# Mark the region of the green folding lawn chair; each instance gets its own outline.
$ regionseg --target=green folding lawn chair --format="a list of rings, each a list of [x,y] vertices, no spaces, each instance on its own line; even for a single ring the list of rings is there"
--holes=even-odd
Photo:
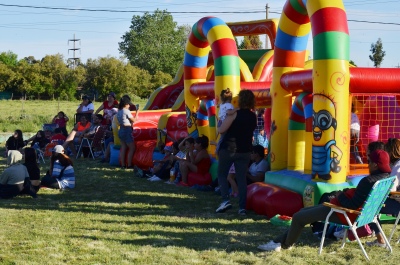
[[[345,232],[342,242],[341,248],[344,248],[346,242],[348,230],[352,231],[366,259],[369,261],[369,258],[356,232],[356,229],[363,226],[373,222],[376,223],[381,233],[384,238],[386,245],[390,253],[392,252],[392,248],[381,227],[379,223],[377,218],[382,207],[389,193],[394,181],[394,179],[397,177],[393,176],[388,178],[377,181],[372,188],[366,200],[360,210],[353,210],[341,207],[328,203],[323,204],[331,208],[331,212],[327,215],[322,236],[319,250],[319,254],[321,254],[325,238],[326,231],[329,223],[329,219],[333,213],[339,213],[343,214],[346,220],[348,225],[344,225]],[[349,218],[348,213],[352,213],[358,215],[355,221],[352,223]],[[342,225],[344,224],[336,224],[338,225]]]

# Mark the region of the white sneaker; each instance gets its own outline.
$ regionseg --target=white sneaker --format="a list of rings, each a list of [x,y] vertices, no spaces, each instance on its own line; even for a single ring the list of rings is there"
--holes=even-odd
[[[376,239],[375,241],[367,242],[366,243],[367,246],[371,247],[376,246],[384,248],[386,248],[386,243],[379,243]]]
[[[147,180],[152,181],[154,180],[152,179],[159,178],[155,175],[153,175],[153,176],[148,178]]]
[[[342,229],[338,231],[333,234],[337,239],[343,239],[344,235],[345,235],[346,229]]]
[[[262,245],[260,245],[259,244],[258,249],[265,251],[274,251],[279,252],[281,249],[281,243],[276,243],[271,240],[271,241],[266,244]]]
[[[149,180],[153,182],[157,181],[161,181],[162,179],[157,176],[154,176]]]

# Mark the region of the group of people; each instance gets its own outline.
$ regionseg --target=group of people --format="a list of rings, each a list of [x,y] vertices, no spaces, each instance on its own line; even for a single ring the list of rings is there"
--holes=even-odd
[[[0,176],[0,198],[5,199],[9,199],[19,195],[28,194],[35,198],[41,186],[49,188],[59,189],[74,188],[75,186],[75,175],[72,160],[64,154],[64,149],[61,145],[57,145],[52,151],[52,155],[50,161],[50,167],[45,176],[41,177],[40,170],[37,161],[37,157],[36,150],[31,147],[24,148],[21,153],[19,150],[9,150],[7,154],[7,163],[8,167],[4,170]]]
[[[0,175],[0,198],[10,198],[22,194],[34,195],[39,189],[40,185],[57,189],[75,188],[75,178],[72,160],[64,152],[64,148],[73,143],[77,144],[82,138],[94,133],[99,125],[109,125],[115,114],[121,127],[118,132],[121,143],[120,157],[122,168],[133,168],[132,160],[135,149],[132,125],[138,117],[138,107],[133,105],[128,96],[122,97],[119,103],[115,100],[115,94],[111,92],[101,106],[94,113],[94,107],[88,98],[83,98],[83,102],[76,110],[80,113],[93,113],[92,124],[83,115],[63,144],[55,146],[51,157],[50,168],[46,175],[40,179],[40,171],[36,162],[36,148],[42,148],[46,143],[43,132],[39,131],[35,136],[24,142],[21,130],[16,130],[6,143],[8,168]],[[260,139],[253,145],[255,141],[254,132],[260,124],[260,118],[253,112],[255,105],[255,95],[249,90],[240,90],[237,109],[231,105],[232,93],[227,89],[222,91],[218,125],[219,140],[217,144],[218,164],[218,185],[220,189],[222,200],[215,212],[222,213],[233,208],[229,198],[239,196],[238,214],[246,215],[247,184],[264,181],[265,172],[269,170],[269,165],[265,159],[265,142],[263,130],[259,130]],[[188,176],[190,172],[204,174],[209,171],[211,164],[210,155],[207,150],[209,143],[208,137],[204,136],[193,138],[189,136],[162,148],[165,156],[155,162],[155,166],[148,172],[142,172],[138,175],[147,175],[150,181],[165,180],[173,174],[178,180],[179,186],[188,186]],[[362,179],[357,186],[349,191],[339,191],[329,200],[333,204],[356,210],[362,205],[375,182],[393,175],[397,176],[393,190],[400,190],[400,139],[390,138],[386,144],[379,142],[370,143],[367,150],[369,175]],[[321,205],[302,209],[293,216],[291,225],[287,231],[264,245],[260,245],[259,249],[267,251],[278,251],[289,248],[296,243],[305,225],[318,221],[324,221],[331,208]],[[400,210],[400,198],[389,196],[380,212],[397,216]],[[378,239],[367,244],[374,246],[386,247],[378,227],[371,225]],[[21,150],[28,142],[32,142],[32,147],[24,149],[25,161],[23,165]],[[341,217],[332,215],[332,221],[342,223]],[[58,118],[64,118],[59,127],[66,123],[64,114],[60,112]],[[358,129],[353,127],[352,135],[356,138]],[[104,109],[104,116],[97,114]],[[136,110],[136,115],[132,115],[132,110]]]

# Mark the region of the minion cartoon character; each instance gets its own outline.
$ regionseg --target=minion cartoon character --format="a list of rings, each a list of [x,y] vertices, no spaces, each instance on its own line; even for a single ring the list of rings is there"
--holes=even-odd
[[[342,151],[336,146],[335,133],[337,126],[335,105],[330,98],[322,94],[315,94],[313,98],[313,134],[312,157],[312,177],[313,179],[317,177],[323,180],[331,180],[331,172],[337,173],[340,172],[341,168],[339,164],[342,157]]]

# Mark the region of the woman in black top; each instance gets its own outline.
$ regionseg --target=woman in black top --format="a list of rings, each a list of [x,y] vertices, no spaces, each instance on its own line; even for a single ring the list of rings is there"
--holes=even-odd
[[[252,145],[253,133],[257,125],[257,117],[253,111],[255,104],[255,97],[252,91],[248,90],[241,90],[239,94],[238,104],[240,109],[232,115],[228,115],[217,130],[221,134],[225,133],[218,152],[219,161],[218,166],[218,181],[221,188],[222,202],[215,212],[219,213],[224,212],[232,207],[232,206],[229,200],[229,190],[227,178],[231,165],[234,164],[235,168],[235,176],[238,184],[239,198],[239,215],[246,215],[246,202],[247,190],[246,175],[253,147]]]
[[[32,147],[36,149],[41,149],[45,148],[45,147],[49,142],[49,140],[45,137],[45,133],[43,130],[39,130],[36,135],[32,137],[25,141],[26,146],[29,142],[31,142],[32,140],[31,147]]]
[[[12,136],[10,136],[6,142],[6,156],[9,150],[18,150],[22,149],[25,145],[23,139],[23,135],[21,130],[17,129]]]

